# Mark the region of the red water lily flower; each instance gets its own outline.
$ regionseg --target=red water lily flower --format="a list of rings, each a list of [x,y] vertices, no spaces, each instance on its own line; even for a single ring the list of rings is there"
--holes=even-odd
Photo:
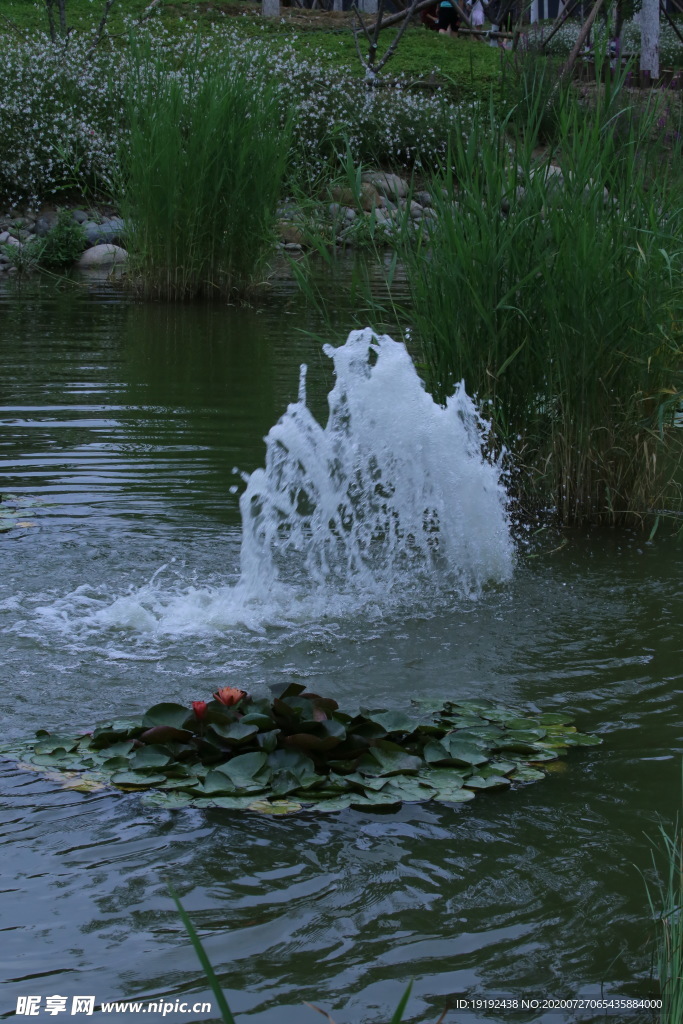
[[[192,707],[197,718],[200,722],[205,716],[207,709],[207,702],[203,701],[192,701]]]
[[[215,700],[228,707],[235,705],[241,700],[247,696],[247,692],[241,689],[230,687],[224,687],[217,690],[213,695]]]

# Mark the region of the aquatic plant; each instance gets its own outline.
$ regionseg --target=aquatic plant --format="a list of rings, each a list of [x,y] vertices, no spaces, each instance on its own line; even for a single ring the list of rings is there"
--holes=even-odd
[[[53,227],[42,237],[33,237],[20,246],[8,245],[1,247],[9,258],[11,264],[22,270],[41,268],[49,270],[57,270],[71,267],[78,258],[87,244],[85,234],[81,225],[75,221],[69,210],[61,210]]]
[[[20,496],[12,494],[0,493],[0,533],[9,531],[15,528],[29,528],[35,526],[35,522],[25,519],[26,514],[34,514],[36,509],[45,506],[46,502],[35,495]]]
[[[187,933],[217,1002],[224,1024],[235,1024],[234,1018],[218,978],[191,920],[173,887],[168,885],[169,892],[175,904],[184,927]]]
[[[525,509],[554,508],[562,522],[620,522],[637,519],[654,507],[678,508],[680,494],[667,492],[683,454],[683,436],[674,423],[683,393],[683,248],[683,202],[661,163],[654,177],[647,159],[651,120],[636,121],[619,109],[612,94],[590,111],[568,96],[558,107],[557,146],[539,161],[532,152],[538,126],[532,106],[528,122],[509,139],[508,124],[480,117],[466,139],[455,133],[448,172],[432,186],[436,216],[417,248],[409,242],[403,248],[411,294],[409,316],[427,364],[430,388],[443,400],[454,382],[463,379],[492,423],[495,449],[511,451],[517,469],[511,483]]]
[[[202,60],[201,50],[187,55],[183,77],[176,78],[148,46],[133,47],[126,106],[130,130],[128,145],[122,148],[120,206],[129,228],[126,234],[133,283],[143,294],[183,299],[199,295],[243,293],[254,280],[273,245],[275,216],[289,145],[288,128],[279,124],[276,87],[270,83],[262,60],[249,77],[240,71]]]
[[[107,784],[124,791],[154,790],[145,801],[160,807],[211,806],[281,815],[307,809],[330,812],[351,808],[371,809],[432,800],[453,805],[474,799],[476,793],[543,779],[543,765],[567,752],[568,748],[601,743],[600,738],[576,732],[567,713],[526,714],[485,701],[446,702],[412,717],[400,711],[362,709],[355,716],[341,711],[334,699],[309,692],[300,683],[272,687],[275,698],[254,698],[235,687],[217,691],[224,699],[193,702],[191,711],[179,704],[163,703],[151,707],[140,719],[104,722],[88,734],[71,736],[38,730],[35,742],[4,745],[0,751],[30,769],[65,773],[68,788],[89,790]]]
[[[678,820],[672,831],[661,823],[659,829],[659,842],[652,851],[652,864],[658,879],[655,890],[646,884],[647,895],[653,919],[657,925],[656,946],[656,968],[662,1002],[661,1022],[673,1022],[683,1020],[683,832]],[[664,862],[663,878],[658,869],[662,858]]]

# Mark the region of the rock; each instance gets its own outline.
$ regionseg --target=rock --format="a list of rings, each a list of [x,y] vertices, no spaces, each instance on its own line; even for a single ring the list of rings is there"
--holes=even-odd
[[[305,239],[302,229],[295,224],[286,220],[280,220],[277,227],[278,233],[281,241],[286,244],[293,244],[302,245]]]
[[[125,226],[122,218],[114,218],[99,225],[92,221],[85,221],[82,225],[85,233],[86,241],[92,246],[105,243],[109,243],[117,245],[123,240],[123,235]]]
[[[76,264],[79,269],[100,268],[107,268],[117,265],[121,265],[126,263],[128,258],[128,254],[126,250],[114,244],[99,244],[85,250],[79,259]]]
[[[332,190],[332,198],[338,203],[343,206],[353,208],[358,206],[362,209],[367,212],[380,205],[380,196],[376,189],[369,182],[361,182],[358,198],[351,188],[345,187],[337,187]]]
[[[389,173],[376,171],[364,172],[361,177],[363,183],[369,184],[384,196],[395,199],[405,198],[408,195],[409,187],[408,183],[397,175]]]
[[[72,211],[72,217],[77,223],[82,224],[88,221],[88,216],[86,212],[82,210],[76,209]]]
[[[432,197],[429,191],[422,190],[414,193],[414,199],[423,207],[432,207]]]
[[[8,231],[3,231],[0,235],[0,244],[7,244],[10,237],[10,235]]]
[[[410,217],[413,219],[420,219],[424,212],[423,208],[420,204],[413,200],[410,205]]]
[[[566,180],[560,167],[553,165],[547,165],[532,170],[529,177],[532,181],[537,175],[542,177],[545,185],[547,201],[554,204],[561,203],[563,196],[575,186],[570,176]],[[583,197],[588,198],[596,192],[596,184],[593,179],[588,179],[583,188]],[[610,197],[607,188],[602,188],[602,204],[608,204]]]
[[[20,240],[13,236],[9,235],[6,240],[4,244],[18,247],[23,249],[23,244]]]

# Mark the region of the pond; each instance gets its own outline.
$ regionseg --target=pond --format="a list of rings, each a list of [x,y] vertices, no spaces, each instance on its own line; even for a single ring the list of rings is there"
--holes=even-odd
[[[258,692],[271,683],[293,678],[353,709],[361,704],[409,709],[411,699],[490,697],[523,710],[571,710],[581,730],[601,733],[604,746],[573,751],[544,781],[509,792],[485,794],[466,806],[406,805],[391,813],[345,812],[271,819],[244,812],[147,808],[135,794],[76,793],[2,763],[2,1016],[12,1015],[18,996],[95,996],[97,1020],[119,1017],[98,1007],[113,1000],[213,1001],[166,888],[172,881],[200,933],[237,1017],[258,1024],[300,1024],[320,1018],[306,1001],[330,1011],[337,1024],[388,1021],[410,978],[415,980],[405,1020],[430,1023],[456,998],[529,999],[656,995],[650,974],[653,932],[643,881],[660,815],[670,821],[681,804],[683,551],[673,537],[618,533],[540,533],[518,547],[513,578],[480,594],[406,608],[366,607],[356,614],[235,616],[223,597],[239,576],[241,476],[264,464],[264,436],[297,394],[300,363],[307,362],[310,406],[323,421],[333,372],[319,339],[341,344],[349,327],[341,309],[333,338],[282,283],[264,307],[139,305],[100,285],[65,291],[50,285],[0,291],[0,491],[43,500],[23,515],[33,524],[0,533],[0,651],[4,673],[3,736],[30,736],[38,727],[84,727],[113,714],[135,714],[156,701],[205,699],[219,685],[235,685]],[[487,1009],[448,1012],[446,1022],[603,1020],[604,1011]],[[167,1022],[219,1019],[212,1012],[166,1012]],[[618,1010],[609,1019],[651,1021],[649,1012]]]

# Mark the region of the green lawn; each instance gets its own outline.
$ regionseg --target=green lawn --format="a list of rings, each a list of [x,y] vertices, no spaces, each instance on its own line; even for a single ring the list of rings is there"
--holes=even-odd
[[[334,20],[323,12],[298,11],[292,8],[283,10],[283,21],[267,21],[261,18],[259,3],[234,0],[195,3],[191,0],[163,0],[159,15],[168,28],[195,23],[200,28],[210,22],[219,22],[249,36],[259,35],[291,45],[306,59],[313,60],[333,72],[356,75],[363,74],[347,18]],[[499,78],[501,56],[499,50],[469,39],[451,39],[418,27],[411,27],[405,34],[397,52],[387,67],[389,77],[405,75],[414,80],[435,78],[440,84],[453,86],[456,92],[488,95],[490,88]],[[19,30],[32,32],[47,29],[47,17],[43,5],[35,0],[3,0],[0,18],[0,35]],[[67,0],[68,25],[78,31],[95,28],[101,16],[104,0]],[[115,0],[108,23],[109,31],[115,35],[124,31],[124,16],[138,17],[145,9],[149,0]],[[383,35],[379,54],[394,38],[394,29],[388,29]]]

